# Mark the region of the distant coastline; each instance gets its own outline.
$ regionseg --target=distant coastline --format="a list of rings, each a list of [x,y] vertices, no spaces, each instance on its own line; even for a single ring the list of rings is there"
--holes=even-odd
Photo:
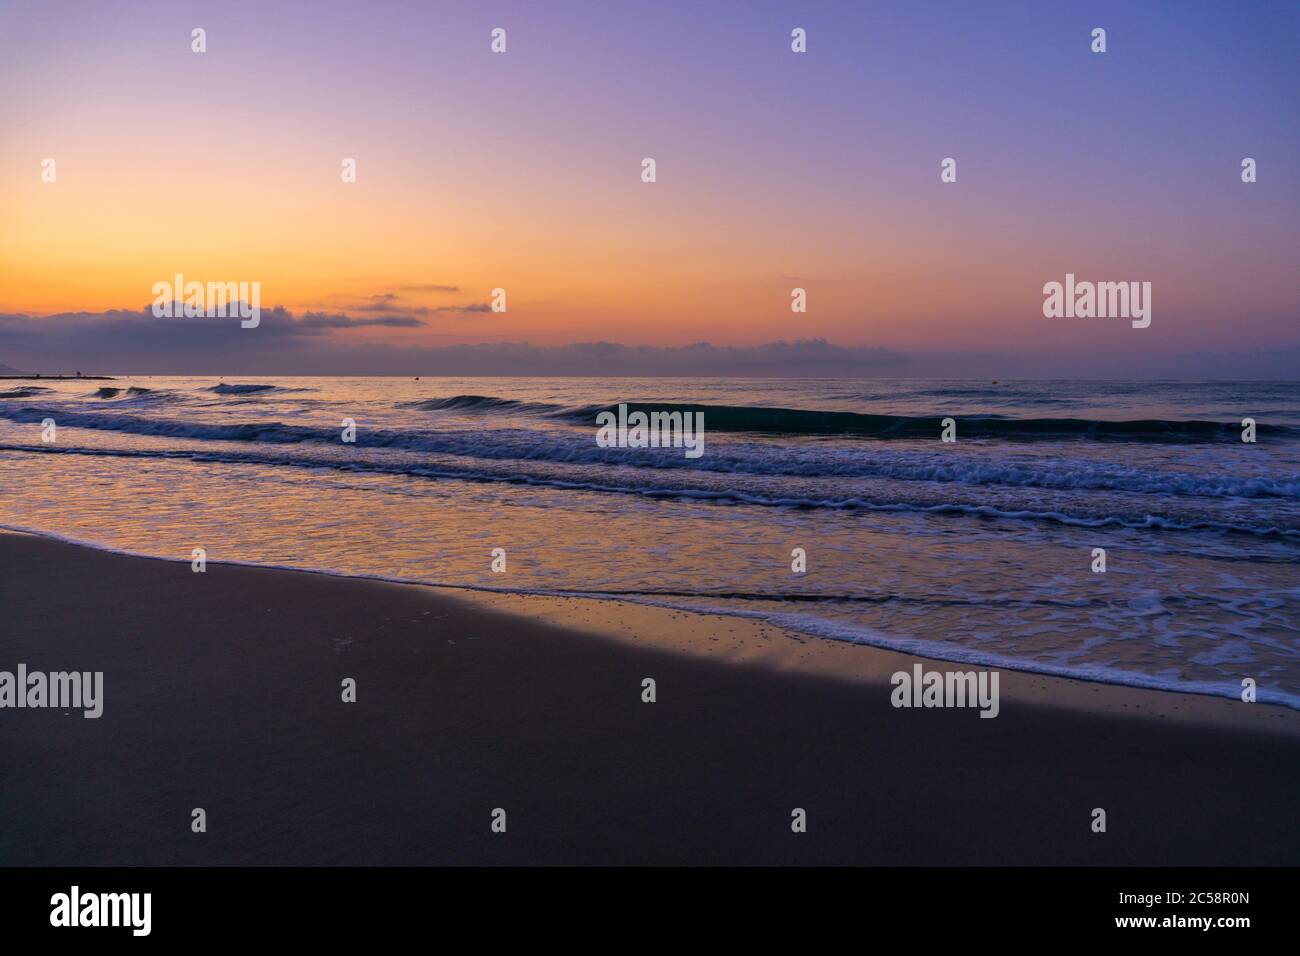
[[[6,374],[0,376],[0,380],[44,380],[48,381],[73,380],[113,380],[114,376],[98,375],[46,375]]]

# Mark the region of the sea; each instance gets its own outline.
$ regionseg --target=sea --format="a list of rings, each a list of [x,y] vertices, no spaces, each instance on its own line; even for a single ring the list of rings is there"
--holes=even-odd
[[[1260,700],[1300,709],[1300,383],[849,379],[557,378],[239,378],[134,376],[102,380],[0,380],[0,525],[116,551],[188,562],[199,547],[208,559],[458,588],[580,596],[763,619],[808,638],[860,643],[965,664],[1236,698],[1252,680]],[[601,447],[595,417],[622,403],[631,410],[701,412],[704,454],[689,458],[682,448]],[[1243,441],[1243,419],[1254,420],[1254,442]],[[940,440],[950,417],[956,441]]]

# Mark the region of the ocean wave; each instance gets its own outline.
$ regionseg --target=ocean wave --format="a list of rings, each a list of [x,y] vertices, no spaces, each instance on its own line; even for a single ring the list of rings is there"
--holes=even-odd
[[[1239,699],[1242,687],[1238,681],[1193,681],[1168,674],[1148,674],[1100,663],[1067,664],[1027,657],[1018,657],[945,641],[882,633],[878,629],[855,623],[834,621],[806,614],[738,608],[722,608],[700,603],[669,601],[628,596],[615,599],[697,613],[716,614],[761,620],[774,626],[820,638],[870,646],[935,660],[1040,674],[1099,683],[1191,694]],[[1280,688],[1261,686],[1258,690],[1258,702],[1300,710],[1300,695]],[[573,593],[574,597],[601,598],[599,593],[583,594]]]
[[[1001,403],[1026,403],[1031,402],[1035,405],[1048,404],[1073,404],[1075,399],[1058,397],[1048,392],[1013,387],[990,386],[986,387],[970,386],[953,386],[916,389],[907,394],[913,396],[977,399]]]
[[[885,439],[933,438],[941,433],[944,417],[954,419],[958,438],[992,438],[1013,441],[1078,439],[1099,441],[1187,443],[1231,441],[1240,442],[1241,430],[1239,424],[1191,420],[1139,420],[1129,421],[1063,418],[1010,418],[992,415],[908,416],[772,407],[627,402],[628,413],[703,413],[706,429],[721,432],[749,432],[794,435],[835,435]],[[591,405],[560,410],[554,416],[576,424],[594,424],[598,413],[618,412],[618,405]],[[1297,438],[1296,429],[1264,423],[1257,425],[1257,435]]]
[[[402,403],[400,407],[429,411],[449,410],[490,412],[495,411],[549,411],[557,408],[558,406],[541,403],[523,402],[518,400],[487,396],[465,394],[447,398],[431,399]]]
[[[880,440],[933,438],[939,435],[946,417],[955,419],[958,438],[1016,441],[1073,440],[1156,443],[1240,442],[1241,430],[1239,423],[1196,420],[1117,420],[1082,418],[1013,418],[993,414],[912,416],[782,407],[628,401],[628,410],[648,413],[702,413],[707,430],[718,432],[862,437]],[[431,411],[535,413],[572,424],[595,426],[597,414],[618,411],[618,405],[587,405],[572,407],[486,395],[461,394],[402,403],[400,407]],[[208,390],[230,395],[286,389],[269,385],[220,385]],[[1290,438],[1300,437],[1296,429],[1265,422],[1257,425],[1257,435]],[[984,389],[958,388],[922,393],[948,397],[990,397]],[[1017,403],[1027,398],[1022,392],[1009,397],[995,392],[992,397]],[[1035,404],[1069,404],[1043,395],[1033,398]]]
[[[897,451],[749,444],[715,446],[699,459],[687,459],[675,449],[600,448],[593,441],[562,433],[519,429],[469,430],[363,429],[355,449],[380,448],[500,461],[551,462],[562,465],[598,465],[639,469],[773,477],[867,479],[990,487],[1039,488],[1056,491],[1109,491],[1161,496],[1260,499],[1269,498],[1300,499],[1300,475],[1233,475],[1212,470],[1140,469],[1107,462],[1037,460],[1025,463],[956,452]],[[269,422],[201,424],[186,420],[19,404],[0,407],[0,418],[36,423],[49,415],[65,426],[177,439],[284,444],[339,444],[337,429]],[[152,399],[158,392],[139,397]]]
[[[230,384],[222,383],[211,387],[204,390],[218,394],[247,394],[260,393],[281,390],[278,386],[266,384]]]
[[[315,440],[325,442],[327,434],[337,437],[338,432],[284,425],[278,422],[203,425],[183,420],[143,417],[105,412],[76,411],[63,407],[42,407],[20,406],[16,408],[0,408],[0,417],[21,422],[33,422],[52,416],[61,426],[122,432],[138,435],[202,440],[257,441],[292,443]]]
[[[115,398],[120,395],[124,394],[130,397],[137,397],[153,393],[152,389],[135,386],[132,386],[125,389],[118,387],[102,387],[98,389],[93,393],[93,397],[104,399],[108,399]]]
[[[921,440],[938,438],[946,418],[955,420],[957,439],[987,439],[1008,442],[1060,441],[1190,444],[1215,443],[1240,444],[1241,428],[1237,422],[1156,419],[1116,420],[1089,418],[1015,418],[995,414],[910,416],[780,407],[628,401],[628,410],[649,414],[702,413],[706,431],[717,433],[860,438],[884,441],[896,439]],[[427,411],[453,411],[483,413],[537,414],[555,421],[595,428],[597,414],[617,411],[618,405],[588,405],[571,407],[485,395],[461,394],[401,403],[399,407]],[[203,389],[222,396],[258,398],[267,395],[311,390],[259,383],[220,384]],[[1292,439],[1300,438],[1300,429],[1263,421],[1255,426],[1258,437]],[[105,386],[93,394],[100,399],[117,397],[122,389]],[[31,397],[26,388],[0,397]],[[138,395],[148,390],[133,388],[127,394]],[[203,436],[195,425],[195,437],[225,437],[220,435]],[[286,440],[305,440],[302,435]]]
[[[52,454],[82,454],[112,457],[137,457],[315,469],[331,469],[349,472],[515,485],[637,496],[652,499],[803,510],[938,515],[1045,523],[1084,528],[1118,527],[1127,529],[1248,535],[1272,539],[1300,540],[1300,528],[1187,518],[1148,513],[1120,514],[1072,514],[1066,511],[1025,508],[1003,508],[959,502],[913,502],[880,500],[858,495],[820,497],[800,494],[760,493],[724,488],[658,484],[646,481],[594,480],[587,476],[570,478],[512,470],[492,471],[452,465],[389,464],[372,460],[315,456],[280,457],[221,451],[120,449],[0,444],[0,450]]]

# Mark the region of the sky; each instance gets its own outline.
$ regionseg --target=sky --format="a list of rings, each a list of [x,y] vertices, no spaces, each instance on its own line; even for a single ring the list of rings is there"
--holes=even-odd
[[[158,374],[696,374],[926,374],[1293,378],[1300,372],[1300,3],[732,2],[488,3],[0,0],[0,365]],[[1152,326],[1134,330],[1126,320],[1044,318],[1043,286],[1070,273],[1082,280],[1151,282]],[[255,330],[218,318],[154,318],[152,285],[179,273],[198,282],[259,282],[264,320]],[[1241,182],[1242,158],[1256,159],[1258,182]],[[956,159],[957,182],[940,182],[940,162]],[[793,28],[807,30],[807,53],[791,52]],[[806,289],[807,312],[791,312],[793,288]],[[493,28],[506,29],[506,53],[491,52]],[[1106,29],[1106,53],[1091,52],[1093,28]],[[193,28],[206,30],[206,53],[191,52]],[[341,181],[343,159],[356,159],[356,183]],[[506,312],[489,310],[495,288],[506,290]],[[656,182],[642,182],[643,158],[656,160]],[[56,160],[56,181],[41,181],[44,159]]]

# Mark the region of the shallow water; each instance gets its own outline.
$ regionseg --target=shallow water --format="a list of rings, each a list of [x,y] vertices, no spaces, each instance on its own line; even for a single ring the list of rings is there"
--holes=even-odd
[[[873,380],[519,379],[236,379],[137,377],[105,382],[0,382],[0,523],[115,549],[185,560],[200,546],[212,561],[232,560],[459,586],[617,596],[680,607],[758,615],[821,637],[870,643],[938,657],[1137,685],[1238,696],[1245,676],[1258,682],[1261,700],[1300,706],[1300,387],[1293,383],[988,382]],[[706,451],[692,460],[679,448],[598,448],[597,411],[622,401],[703,411]],[[943,417],[957,419],[957,442],[938,441]],[[1243,417],[1258,421],[1259,441],[1240,441]],[[507,549],[506,574],[489,570],[493,548]],[[791,572],[793,548],[807,550],[807,574]],[[1092,549],[1107,549],[1107,573],[1092,573]],[[357,422],[356,444],[340,441],[344,418]],[[41,442],[41,421],[56,422],[56,442]]]

